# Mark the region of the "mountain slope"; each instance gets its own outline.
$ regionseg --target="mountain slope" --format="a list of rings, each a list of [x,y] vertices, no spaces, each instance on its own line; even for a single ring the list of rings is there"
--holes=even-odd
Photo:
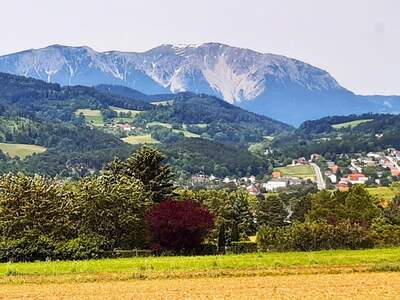
[[[294,124],[298,124],[305,120],[330,115],[369,112],[400,112],[400,97],[358,96],[342,87],[325,71],[294,59],[272,54],[264,54],[246,49],[232,47],[216,43],[205,43],[207,44],[181,46],[163,45],[142,53],[130,53],[113,51],[101,53],[87,47],[70,47],[55,45],[41,49],[25,51],[0,57],[0,71],[38,78],[50,82],[55,82],[65,85],[74,85],[78,84],[91,86],[101,84],[121,85],[133,88],[147,94],[156,94],[175,93],[185,91],[215,95],[230,103],[234,103],[252,111]]]

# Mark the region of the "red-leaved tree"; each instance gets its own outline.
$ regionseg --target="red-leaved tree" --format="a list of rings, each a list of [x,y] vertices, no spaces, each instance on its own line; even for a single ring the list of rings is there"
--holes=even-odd
[[[150,239],[154,248],[162,247],[161,249],[177,251],[193,249],[201,244],[207,234],[212,228],[214,224],[213,217],[206,208],[202,207],[199,203],[189,200],[183,201],[167,200],[154,206],[146,217],[146,224]]]

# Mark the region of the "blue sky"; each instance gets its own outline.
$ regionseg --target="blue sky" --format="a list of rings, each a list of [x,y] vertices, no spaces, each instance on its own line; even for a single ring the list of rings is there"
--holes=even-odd
[[[0,55],[26,49],[43,47],[51,44],[86,45],[100,51],[112,50],[135,51],[143,51],[163,43],[199,43],[213,41],[260,51],[280,54],[299,59],[327,70],[345,87],[360,94],[400,94],[400,0],[390,0],[241,0],[148,0],[142,1],[128,0],[2,0],[0,10]]]

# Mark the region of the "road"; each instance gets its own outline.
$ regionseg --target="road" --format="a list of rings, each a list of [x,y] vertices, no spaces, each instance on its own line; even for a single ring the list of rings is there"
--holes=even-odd
[[[323,190],[326,189],[326,184],[323,178],[320,168],[317,164],[313,163],[310,163],[310,164],[314,169],[315,175],[316,173],[316,178],[317,186],[319,190]]]

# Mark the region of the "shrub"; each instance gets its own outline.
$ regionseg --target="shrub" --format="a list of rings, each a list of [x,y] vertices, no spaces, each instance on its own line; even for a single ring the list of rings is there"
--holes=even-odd
[[[106,241],[103,237],[95,236],[83,236],[64,242],[59,242],[55,251],[54,257],[61,259],[77,260],[90,259],[103,257],[105,253],[104,249],[106,245]]]
[[[239,241],[237,242],[232,242],[230,248],[231,251],[236,254],[245,253],[253,253],[258,251],[257,244],[256,242],[246,241]]]
[[[400,225],[380,224],[375,224],[372,228],[372,238],[374,242],[375,246],[382,247],[395,246],[399,246],[400,244]]]
[[[50,259],[54,257],[54,251],[56,247],[55,242],[46,236],[40,236],[36,237],[32,236],[26,236],[21,238],[12,240],[10,239],[4,239],[0,241],[0,261],[5,262],[13,262],[24,261],[28,262],[38,260],[45,260]]]
[[[149,234],[149,238],[153,245],[153,249],[171,250],[177,252],[194,249],[199,246],[213,225],[213,218],[206,208],[202,207],[199,203],[192,201],[184,201],[168,200],[154,206],[146,217],[146,223]]]
[[[279,228],[274,228],[265,226],[261,226],[257,235],[257,242],[259,250],[264,251],[274,250],[275,251],[309,251],[335,249],[361,249],[373,247],[374,243],[369,231],[358,225],[346,223],[342,223],[335,225],[320,223],[305,222],[307,223],[295,223],[290,226]]]

